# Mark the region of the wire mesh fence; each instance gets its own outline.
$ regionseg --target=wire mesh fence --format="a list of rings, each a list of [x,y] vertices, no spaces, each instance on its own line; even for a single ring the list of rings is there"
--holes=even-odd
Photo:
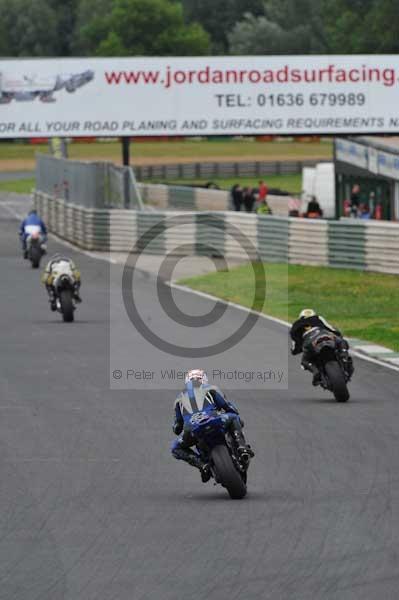
[[[36,163],[36,189],[49,195],[88,208],[121,208],[141,210],[143,206],[139,189],[133,172],[130,167],[122,167],[104,162],[82,162],[59,158],[47,155],[38,155]]]

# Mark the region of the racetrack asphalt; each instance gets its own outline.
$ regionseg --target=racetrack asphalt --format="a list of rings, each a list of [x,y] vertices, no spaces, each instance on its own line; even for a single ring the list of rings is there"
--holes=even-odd
[[[38,275],[20,256],[16,235],[17,222],[0,205],[1,339],[0,374],[0,600],[12,600],[312,600],[397,600],[399,584],[399,444],[398,373],[358,359],[349,404],[338,405],[325,392],[311,387],[309,375],[300,371],[297,358],[289,358],[289,390],[256,391],[245,397],[231,391],[228,396],[239,405],[256,456],[250,469],[248,498],[231,502],[222,488],[202,484],[196,471],[170,457],[173,391],[109,391],[109,264],[68,249],[83,271],[82,302],[74,324],[63,324],[58,314],[51,313]],[[262,320],[262,325],[284,345],[288,330],[278,324]],[[206,299],[185,293],[183,302],[195,312]],[[161,330],[164,317],[154,309],[153,320]],[[252,364],[250,348],[242,357],[243,367]],[[140,293],[145,297],[148,283],[142,277]],[[51,252],[66,249],[51,240]],[[274,350],[265,347],[265,357]]]

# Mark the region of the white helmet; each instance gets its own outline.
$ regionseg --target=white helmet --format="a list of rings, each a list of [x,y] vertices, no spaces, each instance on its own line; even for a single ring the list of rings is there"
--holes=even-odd
[[[197,383],[205,385],[208,384],[208,379],[207,375],[205,371],[201,369],[195,369],[188,371],[188,372],[185,378],[185,382],[186,384],[190,382]]]
[[[316,312],[312,309],[306,308],[308,309],[304,309],[300,312],[299,316],[300,320],[302,318],[307,318],[311,317],[316,316]]]

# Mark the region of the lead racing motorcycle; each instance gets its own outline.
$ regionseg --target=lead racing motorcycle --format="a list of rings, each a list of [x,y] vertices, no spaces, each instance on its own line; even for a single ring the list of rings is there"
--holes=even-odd
[[[344,340],[330,331],[315,327],[310,330],[304,337],[303,347],[309,355],[312,362],[318,369],[319,377],[315,385],[319,385],[324,389],[331,391],[338,402],[346,402],[350,397],[347,385],[351,378],[354,370],[351,358],[348,351],[348,345]]]
[[[46,247],[45,238],[40,231],[34,231],[27,236],[26,243],[26,250],[27,256],[31,263],[32,268],[36,269],[39,268],[41,259],[46,252]]]
[[[192,415],[190,420],[191,432],[196,441],[196,450],[201,458],[209,464],[215,483],[224,486],[232,499],[243,499],[247,492],[247,474],[251,458],[248,454],[238,454],[237,445],[230,431],[228,414],[218,411],[212,412],[198,412]]]

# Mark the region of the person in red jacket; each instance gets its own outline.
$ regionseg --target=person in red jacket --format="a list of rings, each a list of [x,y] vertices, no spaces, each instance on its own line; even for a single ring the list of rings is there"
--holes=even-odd
[[[269,190],[267,186],[262,179],[259,181],[258,196],[258,201],[261,202],[265,201]]]
[[[374,218],[377,220],[382,220],[383,218],[383,208],[381,202],[377,201],[377,203],[374,210]]]

